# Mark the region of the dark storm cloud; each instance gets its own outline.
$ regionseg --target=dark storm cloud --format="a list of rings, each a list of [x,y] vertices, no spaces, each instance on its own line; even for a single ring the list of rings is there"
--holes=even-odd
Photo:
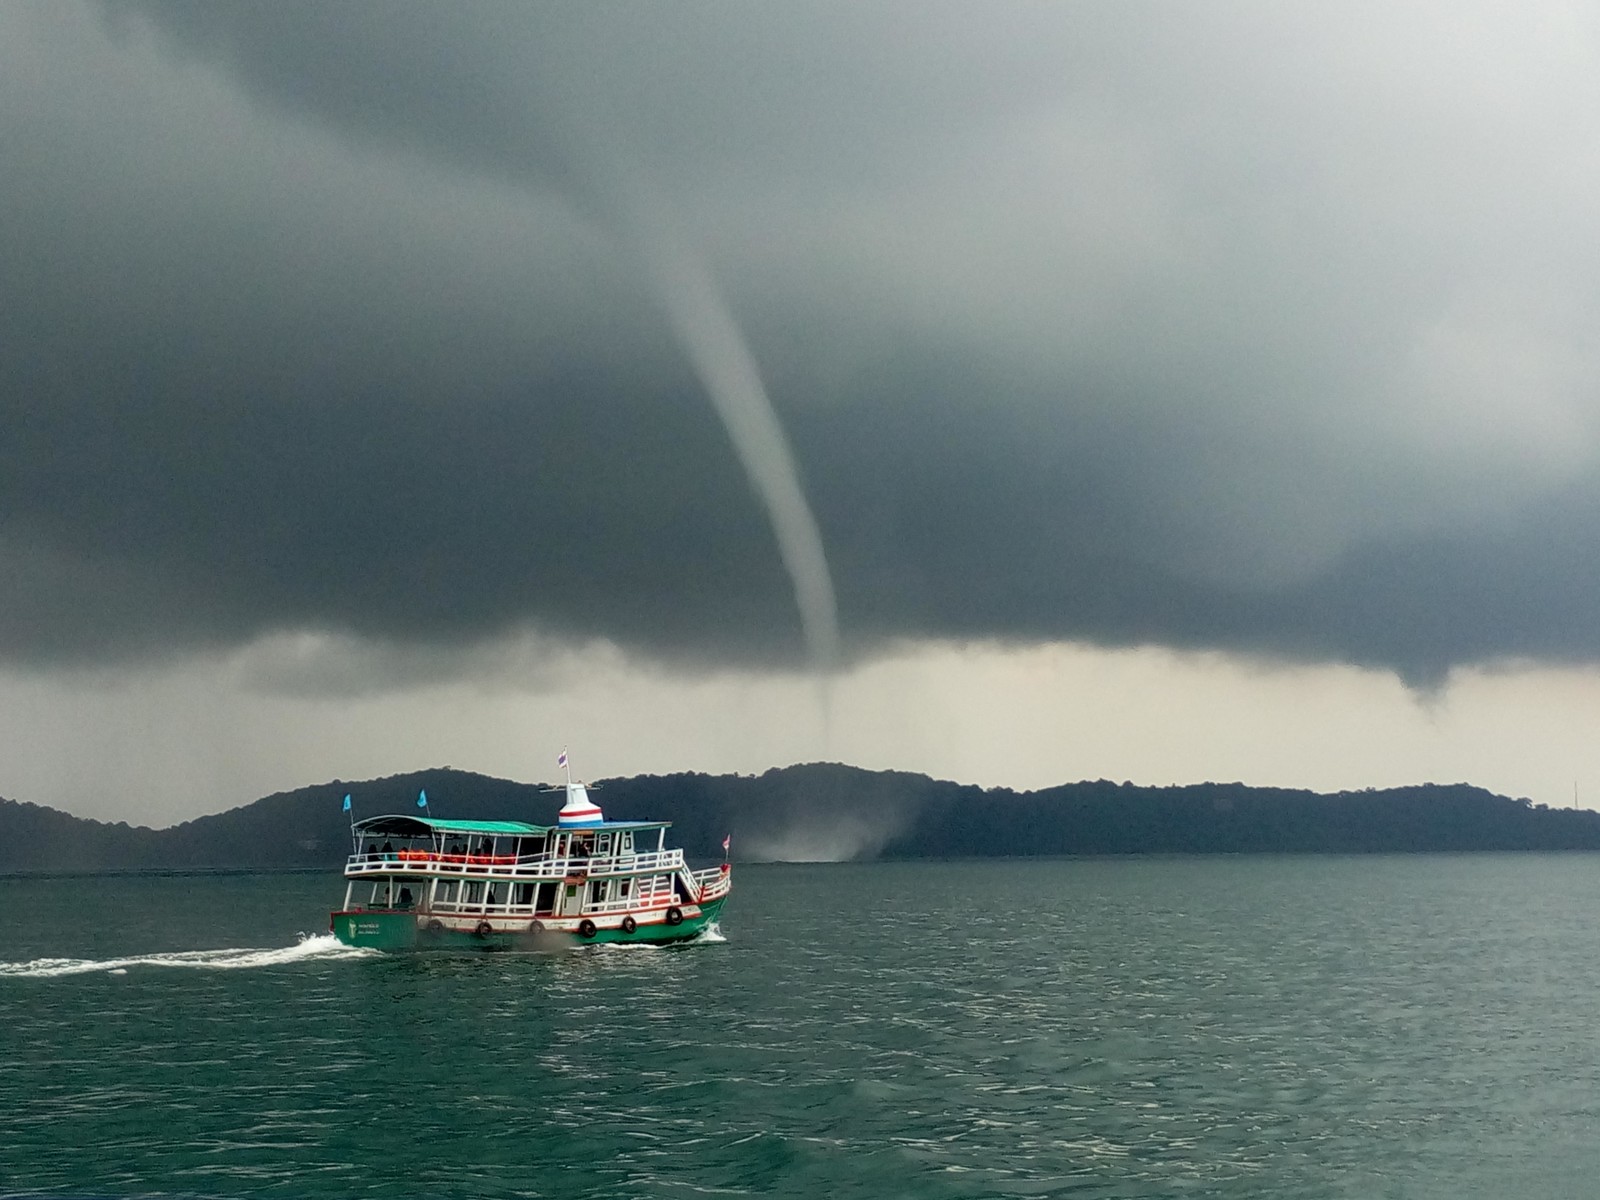
[[[1292,13],[1277,6],[608,6],[127,3],[14,6],[2,13],[0,241],[0,653],[29,662],[176,651],[302,628],[448,645],[527,626],[686,660],[793,661],[801,647],[792,596],[763,515],[604,194],[608,172],[640,171],[727,289],[789,433],[835,572],[845,639],[857,654],[903,635],[1147,642],[1388,665],[1426,681],[1456,663],[1514,655],[1589,662],[1600,656],[1595,364],[1596,31],[1554,7],[1517,22],[1458,6]]]

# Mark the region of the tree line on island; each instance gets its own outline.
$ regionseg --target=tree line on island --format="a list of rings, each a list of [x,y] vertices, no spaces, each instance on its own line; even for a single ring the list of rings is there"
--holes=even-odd
[[[1341,853],[1600,849],[1600,812],[1546,808],[1462,783],[1327,794],[1224,783],[1149,788],[1105,781],[1073,783],[1031,792],[960,785],[909,773],[865,770],[834,764],[811,764],[771,770],[759,776],[680,774],[606,780],[592,786],[609,819],[670,819],[673,839],[693,859],[720,859],[722,838],[733,836],[735,860],[752,861],[1237,853]],[[37,805],[0,799],[0,872],[336,867],[350,849],[350,829],[341,798],[351,793],[354,816],[417,812],[416,795],[426,789],[432,816],[553,822],[562,797],[541,786],[443,768],[360,782],[337,781],[273,795],[232,810],[161,829],[83,819]]]

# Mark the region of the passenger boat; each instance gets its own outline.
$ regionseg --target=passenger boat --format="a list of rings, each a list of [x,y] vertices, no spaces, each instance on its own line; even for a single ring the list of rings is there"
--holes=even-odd
[[[344,906],[331,914],[331,931],[343,944],[385,950],[533,948],[550,942],[607,943],[672,943],[694,939],[714,922],[731,888],[731,866],[691,871],[681,849],[667,849],[664,839],[671,822],[607,821],[583,784],[572,781],[569,767],[565,801],[554,826],[495,820],[448,820],[406,815],[375,816],[352,824],[353,852],[344,869],[347,883]]]

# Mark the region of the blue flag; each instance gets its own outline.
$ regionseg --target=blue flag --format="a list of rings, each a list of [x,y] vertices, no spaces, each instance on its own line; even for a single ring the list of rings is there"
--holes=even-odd
[[[343,799],[343,811],[347,812],[351,811],[352,803],[350,794],[346,794]]]
[[[428,803],[425,790],[420,790],[417,804],[419,808],[426,808]]]

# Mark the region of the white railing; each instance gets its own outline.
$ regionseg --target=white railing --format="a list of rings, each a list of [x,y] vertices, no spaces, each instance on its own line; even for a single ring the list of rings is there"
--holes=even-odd
[[[682,849],[642,853],[587,857],[557,857],[537,855],[523,857],[439,854],[431,851],[369,852],[349,856],[345,872],[347,876],[384,875],[398,874],[493,880],[566,877],[572,875],[602,875],[672,873],[685,866]]]
[[[586,893],[577,899],[584,915],[615,915],[718,900],[730,892],[731,874],[721,867],[691,872],[684,863],[681,850],[593,858],[554,858],[535,855],[498,864],[451,861],[462,856],[392,853],[351,856],[345,874],[354,878],[377,876],[416,880],[417,894],[402,911],[509,918],[551,917],[552,903],[568,917],[578,914],[569,897],[545,895],[542,908],[536,891],[519,900],[511,897],[536,883],[581,887]],[[628,894],[598,901],[591,898],[593,883],[620,877],[633,880]],[[428,880],[443,880],[454,896],[432,895],[442,887]],[[352,897],[352,912],[369,908]],[[489,900],[489,893],[501,888],[504,899]],[[389,912],[402,907],[378,905],[374,909]]]
[[[450,915],[464,914],[497,917],[527,917],[552,915],[547,907],[542,910],[533,902],[470,900],[459,896],[448,900],[441,898],[407,904],[403,910]],[[655,908],[663,908],[675,902],[675,894],[670,880],[652,881],[633,890],[632,894],[600,902],[585,899],[582,911],[584,915],[599,914],[623,914]],[[366,904],[356,903],[351,911],[367,908]],[[392,911],[379,905],[378,911]],[[565,915],[577,915],[570,911]]]
[[[673,889],[669,881],[653,882],[647,886],[640,886],[631,896],[614,898],[603,902],[586,902],[585,913],[624,913],[669,905],[673,900]]]
[[[692,874],[697,890],[698,901],[704,902],[716,899],[727,894],[731,888],[731,874],[719,868],[706,869]]]

